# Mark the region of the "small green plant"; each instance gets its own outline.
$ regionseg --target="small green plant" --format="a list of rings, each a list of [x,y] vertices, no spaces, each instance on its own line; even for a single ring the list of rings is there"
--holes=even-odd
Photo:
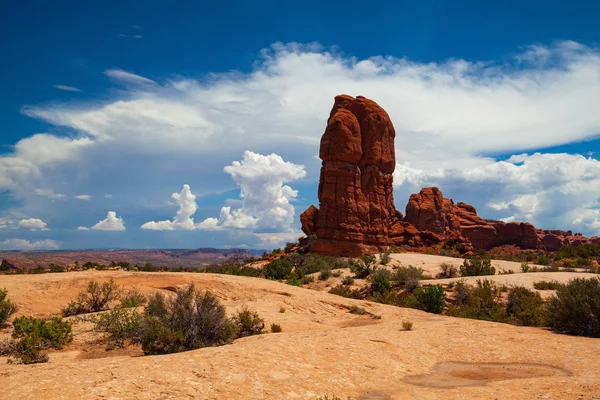
[[[318,278],[319,280],[324,281],[328,280],[332,275],[332,273],[330,269],[324,269],[320,271]]]
[[[436,278],[441,279],[454,278],[458,276],[459,274],[458,268],[452,264],[448,263],[444,263],[440,264],[441,272],[437,274]]]
[[[135,291],[130,291],[121,297],[120,301],[122,307],[126,307],[133,308],[142,306],[146,304],[147,300],[146,296],[139,292],[134,290]]]
[[[126,307],[115,307],[113,310],[89,317],[88,320],[94,323],[94,329],[105,334],[108,339],[110,347],[118,346],[123,348],[127,339],[132,343],[137,343],[141,342],[141,331],[143,319],[143,315],[134,309]]]
[[[544,302],[539,293],[533,291],[524,287],[514,287],[509,290],[506,308],[506,313],[517,325],[530,326],[543,326],[546,320],[545,313]]]
[[[120,295],[120,289],[116,282],[112,279],[101,284],[95,281],[89,281],[86,290],[80,293],[77,302],[81,305],[80,309],[86,312],[96,312],[106,310],[108,307],[109,303],[117,299]]]
[[[358,289],[352,289],[346,286],[342,285],[339,285],[329,290],[329,293],[332,294],[338,295],[344,297],[357,299],[361,299],[363,296],[360,290]]]
[[[523,273],[525,273],[529,272],[530,268],[529,264],[525,263],[521,263],[521,269]]]
[[[278,333],[282,332],[282,330],[281,325],[273,323],[271,325],[271,332],[274,333]]]
[[[381,254],[380,259],[380,264],[383,265],[387,265],[390,261],[391,260],[390,255],[390,251],[389,249],[387,250]]]
[[[67,321],[63,321],[62,318],[54,317],[48,320],[40,318],[22,316],[13,320],[13,327],[12,338],[17,339],[29,336],[40,339],[40,343],[46,347],[52,347],[60,349],[67,343],[72,341],[73,337],[72,332],[72,324]]]
[[[89,312],[82,304],[76,301],[71,301],[71,302],[66,305],[66,306],[62,308],[61,313],[62,317],[67,317],[82,314],[88,312]]]
[[[424,311],[438,314],[442,312],[446,306],[445,297],[445,293],[443,289],[442,285],[431,286],[420,287],[414,292],[417,302],[417,308]]]
[[[419,285],[419,281],[423,276],[423,269],[412,266],[406,267],[400,267],[396,268],[391,276],[390,280],[401,288],[406,290],[412,292],[417,289]]]
[[[406,320],[402,322],[402,328],[404,331],[408,331],[412,330],[413,326],[413,322]]]
[[[312,276],[305,275],[302,279],[302,284],[309,284],[314,282],[314,277]]]
[[[66,268],[63,266],[56,264],[50,264],[50,272],[53,273],[57,273],[66,272]]]
[[[262,331],[264,328],[264,320],[259,316],[257,312],[249,310],[248,308],[244,307],[234,315],[233,320],[237,327],[237,333],[238,337],[243,337],[250,336],[262,333]]]
[[[349,274],[342,279],[342,285],[350,286],[354,284],[354,280]]]
[[[371,281],[370,290],[371,294],[380,293],[378,294],[383,294],[389,291],[391,287],[389,278],[390,274],[388,270],[382,269],[384,270],[378,270],[371,275]]]
[[[280,313],[284,313],[286,312],[286,308],[282,306],[281,306],[279,310]]]
[[[374,255],[369,255],[363,254],[360,259],[350,266],[351,271],[355,274],[355,278],[359,279],[363,279],[370,275],[375,269],[376,259]]]
[[[539,290],[555,290],[561,285],[559,282],[555,281],[538,281],[533,283],[533,285],[534,289]]]
[[[6,289],[0,289],[0,327],[4,326],[8,320],[19,308],[7,298],[8,292]]]
[[[501,294],[499,288],[490,280],[485,279],[483,280],[478,280],[476,286],[469,286],[462,280],[457,282],[454,289],[456,294],[456,304],[450,307],[447,314],[453,316],[499,322],[507,322],[506,314],[501,302]]]
[[[476,276],[495,275],[495,268],[491,266],[491,258],[483,256],[473,256],[465,260],[460,268],[460,274],[462,277],[471,276]]]
[[[567,284],[558,286],[555,295],[547,302],[548,324],[556,332],[580,336],[600,337],[600,278],[586,279],[578,278],[570,280]]]
[[[353,314],[362,315],[366,314],[368,312],[363,308],[355,305],[351,305],[349,309],[349,313]]]
[[[267,279],[282,280],[286,278],[292,271],[293,266],[287,259],[277,258],[265,266],[264,270],[264,274]]]
[[[9,357],[8,362],[12,364],[27,364],[44,363],[48,361],[48,354],[43,351],[47,348],[44,344],[38,337],[30,336],[25,336],[18,340],[11,340],[6,342],[4,351]]]

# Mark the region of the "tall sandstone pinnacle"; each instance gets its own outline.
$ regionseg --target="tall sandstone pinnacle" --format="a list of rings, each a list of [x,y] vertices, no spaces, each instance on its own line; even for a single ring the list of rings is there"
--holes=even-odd
[[[339,95],[335,99],[320,145],[320,156],[322,163],[318,193],[320,208],[311,206],[301,216],[302,229],[307,236],[317,235],[311,250],[320,254],[352,256],[379,251],[394,243],[393,237],[403,237],[417,231],[402,222],[402,214],[395,208],[393,196],[392,174],[395,168],[394,127],[386,111],[373,101],[361,96],[354,98],[347,95]]]

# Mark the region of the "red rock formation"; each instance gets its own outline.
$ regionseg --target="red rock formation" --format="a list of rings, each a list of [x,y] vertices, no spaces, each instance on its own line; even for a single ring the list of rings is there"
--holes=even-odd
[[[311,250],[322,254],[356,256],[366,252],[371,253],[381,250],[394,243],[419,243],[414,237],[418,232],[414,227],[402,221],[402,215],[395,207],[393,197],[392,174],[395,168],[394,128],[387,113],[373,101],[360,96],[356,98],[345,95],[336,96],[325,132],[321,138],[320,157],[323,161],[318,192],[320,208],[312,206],[301,215],[302,229],[308,235],[317,235]]]
[[[555,251],[565,244],[576,246],[592,242],[600,245],[600,237],[590,239],[570,232],[538,230],[529,223],[506,222],[481,219],[473,206],[460,202],[456,204],[450,199],[445,198],[437,187],[424,188],[417,194],[410,195],[405,217],[395,208],[393,196],[392,175],[395,168],[394,128],[388,114],[373,101],[360,96],[354,98],[347,95],[336,96],[320,145],[320,156],[322,163],[318,193],[320,208],[311,205],[300,217],[304,234],[317,238],[311,244],[311,251],[327,255],[352,256],[380,251],[393,244],[417,247],[435,244],[451,239],[463,253],[476,248],[489,249],[500,246],[511,245],[524,249],[540,249]]]

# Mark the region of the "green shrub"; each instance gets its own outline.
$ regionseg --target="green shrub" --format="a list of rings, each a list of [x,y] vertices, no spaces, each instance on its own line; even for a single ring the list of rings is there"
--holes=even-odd
[[[387,250],[381,254],[380,259],[380,264],[383,265],[387,265],[390,261],[390,251],[389,249]]]
[[[389,278],[390,274],[388,270],[378,270],[371,275],[371,279],[370,292],[372,294],[378,293],[383,294],[389,291],[391,287]]]
[[[264,320],[260,318],[257,312],[251,310],[244,308],[236,314],[233,318],[233,322],[237,325],[237,337],[243,337],[250,336],[262,333],[264,326]]]
[[[530,268],[529,264],[525,263],[521,263],[521,269],[523,273],[525,273],[529,272]]]
[[[413,327],[413,323],[410,321],[407,320],[402,322],[402,327],[404,331],[408,331],[412,330]]]
[[[9,271],[11,268],[11,264],[6,260],[4,258],[0,264],[0,271]]]
[[[543,254],[542,254],[538,256],[535,262],[535,264],[546,266],[550,265],[551,261],[549,257],[547,255]]]
[[[107,337],[111,347],[115,346],[124,347],[127,340],[133,343],[140,343],[141,341],[143,316],[137,310],[122,306],[113,308],[113,310],[87,318],[94,323],[94,330],[104,333]]]
[[[361,291],[358,289],[352,289],[346,286],[342,285],[339,285],[329,290],[329,293],[332,294],[337,295],[348,298],[360,299],[363,297]]]
[[[66,268],[63,266],[56,264],[50,264],[50,272],[53,273],[57,273],[66,272]]]
[[[309,284],[314,282],[314,277],[310,276],[303,276],[302,279],[302,284]]]
[[[538,281],[533,283],[533,287],[538,290],[555,290],[561,285],[559,282],[555,281]]]
[[[286,278],[285,282],[290,285],[297,286],[301,286],[303,281],[303,277],[302,279],[296,272],[291,272]]]
[[[142,329],[142,348],[145,354],[159,354],[172,353],[228,343],[234,338],[237,330],[235,323],[227,318],[225,309],[218,299],[209,292],[199,292],[192,284],[186,288],[179,289],[175,296],[167,298],[161,294],[155,294],[149,299]]]
[[[62,318],[54,317],[48,320],[40,318],[22,316],[17,318],[13,322],[13,328],[12,337],[16,339],[22,338],[26,336],[31,336],[41,339],[41,343],[46,346],[61,349],[66,343],[71,342],[73,338],[72,331],[72,324],[67,321],[63,321]]]
[[[495,275],[495,268],[491,266],[491,260],[489,257],[473,256],[464,260],[463,264],[460,268],[460,274],[462,277],[471,276],[476,276]]]
[[[324,269],[320,271],[318,278],[319,280],[324,281],[328,280],[332,275],[332,273],[330,269]]]
[[[281,258],[273,260],[265,266],[264,270],[264,274],[267,279],[280,280],[285,279],[292,271],[292,264],[288,260]]]
[[[67,317],[81,314],[89,312],[82,304],[76,301],[71,301],[71,302],[66,305],[66,306],[62,308],[61,313],[62,317]]]
[[[552,329],[560,333],[565,333],[573,335],[595,337],[600,337],[600,278],[586,279],[577,278],[570,281],[567,284],[558,286],[556,290],[556,295],[551,298],[547,304],[548,324]]]
[[[81,304],[83,310],[90,312],[96,312],[106,310],[110,302],[116,300],[120,294],[120,289],[116,282],[112,279],[101,284],[95,281],[89,281],[85,291],[80,293],[77,301]]]
[[[133,290],[134,291],[130,291],[121,297],[120,302],[121,300],[121,306],[127,308],[133,308],[142,306],[147,303],[147,299],[145,295],[137,291]]]
[[[282,332],[282,330],[281,325],[273,323],[271,325],[271,332],[274,333],[278,333]]]
[[[442,263],[440,266],[442,271],[435,276],[439,279],[454,278],[458,276],[459,274],[458,268],[452,264],[448,263]]]
[[[5,351],[9,358],[8,362],[11,363],[28,364],[43,363],[48,361],[48,356],[44,351],[47,347],[39,337],[26,335],[18,340],[12,340],[7,342]]]
[[[526,326],[543,326],[546,320],[544,302],[539,293],[533,291],[524,287],[512,287],[508,293],[508,299],[506,307],[506,313],[516,324]]]
[[[486,279],[484,280],[478,280],[475,287],[467,285],[464,281],[460,281],[455,285],[456,299],[456,304],[448,310],[448,315],[460,317],[484,320],[500,322],[506,322],[507,320],[504,308],[500,302],[501,298],[501,294],[499,288],[491,281]]]
[[[4,326],[8,320],[19,308],[7,298],[8,292],[6,289],[0,289],[0,327]]]
[[[417,301],[415,295],[409,292],[400,292],[393,290],[388,291],[390,292],[382,293],[375,293],[371,298],[373,301],[384,304],[393,305],[399,307],[413,308],[417,308]]]
[[[424,311],[438,314],[442,312],[446,306],[445,297],[445,293],[443,289],[442,285],[431,286],[420,287],[414,292],[417,302],[417,308]]]
[[[342,285],[344,285],[349,286],[354,284],[354,279],[349,275],[347,276],[345,276],[342,280]]]
[[[419,281],[423,276],[423,269],[414,267],[413,265],[408,267],[399,267],[395,269],[391,276],[390,280],[396,284],[401,288],[406,290],[412,293],[419,285]]]
[[[351,271],[355,274],[355,278],[359,279],[363,279],[370,275],[375,269],[376,259],[374,255],[369,255],[363,254],[360,259],[350,266]]]

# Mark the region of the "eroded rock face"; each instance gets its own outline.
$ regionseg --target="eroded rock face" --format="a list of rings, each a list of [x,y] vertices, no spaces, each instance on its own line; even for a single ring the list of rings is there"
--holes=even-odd
[[[373,101],[361,96],[355,98],[345,95],[336,96],[325,132],[321,138],[320,153],[322,164],[318,194],[320,209],[312,206],[301,215],[302,229],[308,235],[317,235],[312,250],[322,254],[356,256],[366,252],[370,253],[382,250],[391,244],[405,242],[419,231],[402,220],[402,214],[396,210],[393,197],[392,174],[395,168],[395,153],[394,146],[395,130],[387,113]]]
[[[355,98],[347,95],[336,96],[320,145],[320,156],[322,163],[318,193],[320,207],[310,206],[300,217],[304,234],[314,238],[310,250],[325,255],[352,256],[381,251],[392,245],[419,247],[439,244],[450,239],[462,253],[468,253],[475,248],[487,249],[507,245],[513,245],[525,249],[539,249],[555,251],[565,244],[576,246],[587,243],[600,244],[600,238],[587,238],[569,231],[542,231],[527,223],[494,221],[481,218],[474,207],[462,202],[455,204],[451,199],[445,198],[437,187],[424,188],[417,194],[410,195],[405,218],[394,206],[392,175],[396,164],[394,145],[395,131],[387,112],[373,101],[361,96]]]

